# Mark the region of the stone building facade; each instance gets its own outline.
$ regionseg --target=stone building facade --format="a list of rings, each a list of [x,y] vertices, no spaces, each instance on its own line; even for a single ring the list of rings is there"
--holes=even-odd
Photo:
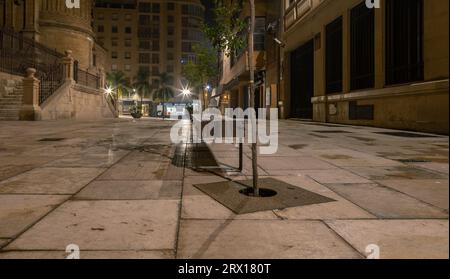
[[[92,28],[92,14],[93,0],[80,0],[80,8],[67,8],[65,0],[4,0],[0,5],[0,24],[2,28],[7,28],[21,33],[25,36],[56,50],[62,54],[67,50],[72,50],[73,56],[78,62],[81,69],[92,69],[98,65],[97,61],[104,61],[104,52],[101,47],[95,44],[95,35]]]
[[[448,62],[449,2],[445,0],[380,0],[380,8],[369,9],[366,5],[366,1],[356,0],[339,1],[325,0],[284,0],[283,4],[284,18],[284,76],[282,84],[282,100],[283,118],[303,118],[323,122],[371,126],[448,134],[449,105]]]

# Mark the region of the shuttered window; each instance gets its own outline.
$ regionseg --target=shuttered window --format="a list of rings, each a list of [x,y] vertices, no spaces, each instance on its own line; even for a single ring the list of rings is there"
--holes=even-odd
[[[423,71],[423,0],[386,0],[386,84],[391,85],[423,80],[424,76]]]
[[[367,9],[365,1],[351,10],[350,39],[350,56],[351,90],[356,90],[370,88],[374,87],[374,9]]]
[[[326,90],[328,94],[342,92],[343,69],[343,30],[342,25],[343,23],[342,16],[326,26]]]

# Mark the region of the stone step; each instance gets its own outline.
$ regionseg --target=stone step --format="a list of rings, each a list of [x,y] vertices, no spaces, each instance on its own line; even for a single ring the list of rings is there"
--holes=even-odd
[[[19,110],[21,107],[21,105],[19,104],[0,104],[0,111],[5,110]]]

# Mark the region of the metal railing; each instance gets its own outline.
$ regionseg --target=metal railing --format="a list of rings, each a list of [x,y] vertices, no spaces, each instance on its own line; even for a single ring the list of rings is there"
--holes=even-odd
[[[0,29],[0,70],[4,72],[16,75],[25,76],[27,67],[36,69],[36,76],[40,81],[40,94],[39,99],[41,104],[59,88],[64,81],[63,67],[61,61],[64,55],[33,40],[25,37],[21,34],[8,29]]]
[[[79,69],[78,65],[78,61],[74,61],[74,79],[76,83],[84,86],[97,89],[100,88],[100,77],[97,75],[92,74],[86,71]]]

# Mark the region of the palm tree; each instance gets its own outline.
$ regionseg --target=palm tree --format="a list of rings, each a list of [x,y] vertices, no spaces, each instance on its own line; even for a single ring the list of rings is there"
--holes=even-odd
[[[163,120],[165,117],[165,102],[173,98],[175,95],[174,89],[167,84],[169,84],[170,76],[166,73],[162,73],[159,75],[160,79],[160,84],[159,88],[154,90],[153,93],[153,99],[158,101],[162,101],[163,103]]]
[[[113,72],[107,73],[106,78],[108,87],[109,87],[114,91],[112,92],[116,92],[115,97],[116,104],[118,103],[117,101],[121,98],[122,98],[123,94],[129,94],[130,90],[129,80],[128,79],[123,72],[119,71],[117,71]],[[118,109],[118,107],[115,108]]]
[[[137,74],[134,81],[133,86],[137,91],[141,99],[141,109],[142,111],[142,106],[143,98],[146,96],[150,97],[149,96],[151,95],[152,87],[151,83],[149,82],[150,78],[150,74],[147,70],[141,69],[140,69]]]

